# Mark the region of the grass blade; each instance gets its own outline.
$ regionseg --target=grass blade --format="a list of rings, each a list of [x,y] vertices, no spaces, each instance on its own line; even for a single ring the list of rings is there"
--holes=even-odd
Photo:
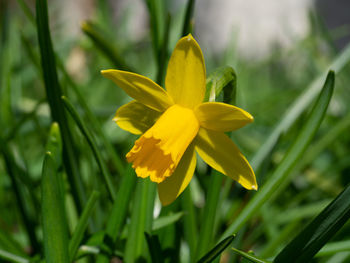
[[[191,194],[191,188],[192,187],[188,186],[183,193],[181,199],[181,204],[184,215],[183,217],[184,227],[184,235],[189,247],[190,253],[191,262],[194,262],[195,256],[195,252],[197,241],[198,234],[198,230],[196,221],[196,217],[195,210]]]
[[[268,181],[263,185],[241,212],[235,220],[224,233],[223,236],[237,232],[244,224],[266,201],[270,199],[273,194],[277,191],[281,191],[283,189],[280,184],[289,182],[290,178],[288,178],[291,170],[297,163],[306,149],[319,127],[324,117],[333,92],[334,84],[334,72],[330,71],[322,90],[308,118],[293,144],[289,149],[284,158],[270,177]]]
[[[120,234],[124,223],[127,216],[128,210],[132,196],[134,192],[136,180],[137,177],[135,173],[133,168],[129,165],[124,175],[123,175],[119,190],[117,194],[115,202],[113,204],[112,210],[108,218],[106,229],[106,235],[115,243],[117,239]],[[108,263],[109,261],[108,257],[104,255],[100,254],[97,259],[97,263]]]
[[[10,178],[11,182],[11,186],[13,190],[18,206],[19,212],[23,221],[24,227],[28,235],[33,253],[40,251],[40,247],[34,228],[35,224],[32,217],[29,214],[29,212],[25,204],[29,201],[25,197],[18,179],[17,178],[18,175],[21,174],[21,169],[16,165],[15,158],[13,154],[10,150],[6,141],[2,138],[1,131],[0,134],[0,151],[4,157],[5,165],[6,170]]]
[[[339,252],[346,251],[350,251],[350,240],[344,240],[346,241],[341,241],[329,243],[324,246],[316,255],[316,257],[320,257],[332,255]]]
[[[117,50],[115,48],[110,42],[104,35],[100,33],[102,30],[98,28],[95,24],[89,21],[84,21],[86,22],[83,22],[81,27],[83,31],[92,41],[97,48],[100,49],[107,59],[109,59],[118,69],[132,72],[136,72],[130,67],[129,67],[119,54]]]
[[[246,259],[250,262],[257,263],[266,263],[269,261],[265,261],[254,256],[250,254],[239,250],[235,248],[231,248],[234,252],[240,255]]]
[[[307,108],[315,97],[318,95],[322,86],[322,82],[326,74],[322,74],[322,75],[315,79],[290,107],[285,111],[286,113],[282,116],[281,120],[270,135],[260,147],[259,151],[255,155],[251,162],[252,167],[256,171],[258,170],[268,154],[269,154],[274,146],[277,142],[282,133],[286,132],[300,116]],[[350,43],[344,49],[331,64],[329,67],[329,70],[334,70],[335,73],[339,73],[350,61]]]
[[[235,72],[232,67],[227,66],[221,67],[217,69],[208,76],[206,82],[206,92],[204,101],[223,101],[226,103],[230,103],[231,101],[235,101],[237,84],[237,77]],[[218,99],[223,91],[223,100]]]
[[[88,225],[88,221],[92,213],[97,201],[99,197],[99,192],[95,191],[93,191],[85,206],[81,216],[77,225],[74,231],[71,239],[69,242],[69,248],[70,262],[73,262],[79,246],[83,238],[84,233]]]
[[[151,257],[152,262],[156,263],[160,263],[164,262],[164,258],[162,254],[162,249],[160,244],[159,239],[157,235],[151,235],[146,232],[145,231],[145,235],[147,242],[148,246]]]
[[[85,137],[91,149],[102,174],[109,194],[112,201],[114,201],[116,197],[116,195],[113,182],[111,176],[107,167],[98,149],[94,139],[92,135],[85,125],[84,123],[73,106],[68,99],[64,96],[62,96],[62,100],[64,103],[64,105],[72,117],[82,133]]]
[[[210,181],[209,185],[210,185],[208,192],[208,196],[205,204],[204,211],[202,219],[202,224],[200,228],[200,234],[199,232],[198,242],[196,250],[196,257],[197,259],[201,257],[207,251],[210,246],[213,239],[213,233],[215,218],[216,213],[217,215],[217,206],[220,194],[220,192],[224,176],[216,171],[212,171],[210,177]]]
[[[143,259],[142,253],[144,246],[144,232],[149,232],[151,229],[147,227],[148,223],[147,215],[148,203],[148,198],[153,182],[146,180],[139,180],[136,189],[135,193],[135,197],[132,210],[127,242],[126,243],[124,261],[127,263],[135,262]]]
[[[63,191],[63,180],[61,176],[58,172],[58,165],[55,160],[57,160],[56,154],[61,156],[60,147],[50,147],[51,141],[60,141],[57,137],[59,134],[59,129],[57,124],[53,124],[50,133],[50,137],[54,137],[54,139],[50,139],[48,145],[48,149],[54,150],[52,152],[48,151],[46,152],[43,166],[41,188],[42,186],[42,211],[43,229],[44,249],[46,262],[50,263],[63,262],[69,262],[68,243],[68,227],[66,219]]]
[[[229,236],[223,240],[218,244],[211,250],[200,259],[199,259],[197,263],[207,263],[211,262],[217,258],[226,248],[230,245],[234,238],[233,234],[232,236]]]
[[[341,193],[303,230],[278,254],[274,261],[277,263],[281,262],[285,263],[292,262],[309,262],[313,257],[331,237],[335,235],[340,228],[350,219],[350,185]]]
[[[186,10],[183,27],[182,34],[182,36],[185,36],[192,32],[193,26],[193,20],[192,22],[194,9],[195,4],[195,0],[188,0],[187,7],[186,5]]]
[[[43,75],[47,97],[51,112],[52,120],[59,123],[63,141],[63,158],[66,171],[68,175],[68,179],[72,189],[72,194],[79,214],[82,210],[83,204],[85,203],[86,197],[82,182],[79,173],[77,156],[74,149],[74,145],[72,137],[72,132],[69,127],[61,100],[62,92],[61,88],[59,84],[56,69],[55,58],[50,33],[48,21],[47,0],[36,0],[36,7],[37,29]]]
[[[30,263],[30,260],[21,256],[16,255],[10,252],[5,251],[1,249],[0,250],[0,258],[1,258],[7,261],[6,262],[23,263]]]

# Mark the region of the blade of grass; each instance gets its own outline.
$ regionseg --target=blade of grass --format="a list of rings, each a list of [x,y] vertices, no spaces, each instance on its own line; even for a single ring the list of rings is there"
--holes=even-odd
[[[245,222],[253,216],[264,203],[266,203],[277,190],[281,191],[281,184],[284,182],[286,186],[286,181],[290,181],[290,173],[302,156],[318,129],[324,117],[332,95],[334,86],[334,72],[330,70],[322,90],[307,120],[297,136],[294,142],[279,165],[266,182],[253,197],[230,226],[227,229],[222,236],[222,237],[236,232],[243,226]]]
[[[162,249],[160,244],[159,239],[157,235],[151,235],[146,232],[145,231],[145,235],[147,242],[148,246],[151,257],[152,262],[156,263],[160,263],[164,262],[164,258],[162,254]]]
[[[345,188],[345,190],[341,193],[309,224],[278,254],[274,261],[277,263],[281,262],[285,263],[292,262],[310,262],[316,253],[325,245],[327,241],[337,233],[340,229],[350,218],[350,185]]]
[[[99,197],[99,192],[95,191],[93,191],[85,206],[81,216],[69,242],[69,248],[70,262],[73,262],[79,246],[83,238],[84,233],[87,228],[88,224],[88,221],[92,213],[97,201]]]
[[[326,73],[323,73],[312,82],[306,89],[293,103],[285,112],[280,121],[269,136],[261,146],[257,153],[254,156],[251,162],[250,162],[254,170],[257,171],[278,140],[281,134],[286,132],[295,122],[300,116],[308,107],[314,98],[318,95],[320,91],[322,86],[322,82],[325,77]],[[328,72],[330,68],[336,73],[341,72],[345,66],[349,63],[350,59],[350,43],[343,50],[334,60],[329,67],[326,72]]]
[[[185,36],[192,32],[193,26],[193,20],[192,22],[194,9],[195,4],[195,0],[188,0],[187,6],[186,7],[186,11],[184,19],[182,34],[182,36]]]
[[[210,247],[213,240],[213,231],[214,227],[215,217],[217,213],[217,206],[220,194],[220,192],[223,180],[223,175],[213,170],[210,176],[210,180],[208,194],[204,209],[203,215],[202,217],[200,229],[196,251],[196,258],[197,260],[202,257],[205,252]]]
[[[165,23],[166,19],[164,1],[162,0],[146,0],[146,5],[147,3],[148,10],[150,17],[150,27],[153,47],[156,58],[157,58],[159,54],[164,42]]]
[[[51,127],[48,143],[43,165],[41,186],[42,190],[42,213],[44,248],[46,262],[69,262],[68,243],[68,228],[65,211],[63,185],[64,185],[62,176],[58,172],[59,164],[56,162],[61,154],[61,148],[58,142],[60,141],[60,133],[58,125],[55,122]]]
[[[55,58],[50,33],[48,21],[47,0],[36,0],[36,12],[37,30],[40,52],[42,68],[47,98],[50,108],[53,121],[57,121],[60,127],[63,141],[63,159],[69,182],[72,189],[72,193],[78,213],[82,212],[82,207],[86,200],[86,196],[85,192],[78,168],[78,160],[74,149],[74,145],[72,137],[73,132],[69,127],[61,100],[62,92],[58,80],[56,69]]]
[[[123,175],[119,190],[117,193],[116,199],[114,203],[110,214],[107,221],[106,230],[106,234],[112,241],[114,244],[117,240],[118,236],[119,236],[127,216],[129,205],[130,207],[130,201],[134,192],[136,180],[137,177],[131,165],[129,165],[126,170],[125,174]],[[100,254],[97,258],[97,263],[108,263],[109,259],[106,255]]]
[[[0,150],[3,156],[5,163],[5,168],[10,178],[11,182],[11,186],[13,190],[21,217],[30,242],[33,254],[40,251],[40,247],[35,231],[35,224],[33,220],[29,214],[29,212],[25,205],[28,201],[24,195],[24,191],[22,191],[22,188],[15,176],[21,173],[21,169],[19,169],[16,163],[13,155],[8,146],[7,142],[3,139],[0,130]]]
[[[350,240],[346,240],[342,241],[339,241],[326,244],[316,255],[316,257],[320,257],[327,256],[335,254],[339,252],[346,251],[350,251]]]
[[[246,259],[250,262],[257,263],[268,263],[268,261],[263,260],[256,257],[248,253],[244,252],[232,247],[231,249],[236,253],[240,255]]]
[[[64,96],[62,96],[62,100],[67,110],[70,114],[72,117],[87,141],[92,151],[97,163],[99,167],[108,191],[110,197],[112,201],[114,201],[116,197],[116,195],[114,185],[111,176],[107,167],[95,142],[95,140],[83,121],[80,117],[75,109],[68,99]]]
[[[153,222],[152,231],[156,231],[157,230],[165,227],[169,225],[173,224],[182,218],[184,214],[184,212],[178,212],[176,213],[156,218]]]
[[[93,23],[89,21],[86,21],[82,23],[81,27],[83,31],[92,41],[97,48],[104,54],[106,58],[110,60],[118,69],[127,71],[134,72],[136,73],[134,69],[127,65],[116,49],[108,39],[102,34],[102,30],[99,28]]]
[[[143,256],[143,250],[145,241],[144,238],[144,232],[148,232],[152,229],[146,229],[147,225],[146,223],[148,215],[147,216],[148,202],[148,197],[150,189],[152,183],[148,180],[138,180],[138,181],[135,193],[135,197],[132,210],[128,236],[125,249],[124,260],[126,263],[130,263],[135,262],[138,260],[142,260]]]
[[[116,241],[117,237],[121,230],[126,217],[130,201],[131,200],[136,181],[136,176],[133,169],[129,166],[121,182],[119,190],[111,212],[111,215],[108,220],[106,228],[106,232],[112,239],[112,240]]]
[[[181,204],[184,215],[183,217],[184,231],[185,240],[187,241],[189,248],[189,250],[191,262],[194,262],[196,245],[197,243],[198,231],[198,227],[197,227],[195,210],[191,194],[191,190],[190,186],[188,186],[183,193],[181,199]]]
[[[21,256],[13,254],[13,253],[5,251],[1,249],[0,250],[0,258],[1,258],[7,261],[6,262],[23,263],[30,263],[30,260]]]
[[[10,233],[4,233],[1,229],[0,234],[0,247],[4,250],[10,253],[16,254],[22,257],[27,257],[26,253],[23,250],[21,246],[17,241],[13,239]]]
[[[227,237],[218,244],[200,259],[196,262],[199,263],[207,263],[211,262],[217,258],[232,242],[234,238],[233,234],[232,236]]]
[[[20,6],[25,15],[29,20],[32,24],[35,24],[35,18],[28,6],[24,1],[25,0],[17,0],[17,2]]]
[[[235,72],[233,68],[228,66],[224,66],[226,67],[221,67],[217,69],[208,76],[206,80],[206,92],[204,101],[218,101],[218,97],[220,96],[221,92],[223,92],[223,101],[226,103],[230,103],[231,101],[235,101],[237,86],[237,77]]]

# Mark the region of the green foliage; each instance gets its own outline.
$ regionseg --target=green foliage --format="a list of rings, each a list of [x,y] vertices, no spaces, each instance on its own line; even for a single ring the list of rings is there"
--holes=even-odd
[[[189,186],[172,205],[162,207],[156,195],[156,184],[136,177],[134,170],[126,163],[125,154],[132,146],[136,137],[121,130],[111,120],[117,108],[129,100],[123,91],[100,75],[100,69],[115,68],[139,73],[148,76],[163,86],[167,62],[176,41],[181,37],[190,33],[197,37],[193,15],[200,1],[189,0],[174,11],[172,1],[144,0],[149,14],[149,30],[139,38],[133,38],[129,27],[131,10],[122,10],[120,17],[113,17],[111,1],[98,0],[91,16],[81,26],[81,34],[68,35],[59,14],[60,2],[47,4],[47,0],[36,0],[34,6],[28,6],[29,1],[17,0],[17,5],[6,3],[0,6],[0,262],[88,262],[107,263],[117,259],[127,262],[320,262],[346,262],[350,261],[349,214],[349,199],[350,137],[348,133],[350,125],[349,97],[350,69],[350,44],[340,51],[335,48],[332,36],[315,13],[310,14],[311,33],[287,51],[278,49],[268,58],[258,61],[245,59],[238,56],[234,45],[229,45],[226,52],[214,55],[204,52],[207,68],[207,84],[206,101],[221,101],[242,107],[254,116],[255,122],[230,135],[253,166],[259,185],[258,192],[244,190],[232,181],[198,161],[195,175]]]

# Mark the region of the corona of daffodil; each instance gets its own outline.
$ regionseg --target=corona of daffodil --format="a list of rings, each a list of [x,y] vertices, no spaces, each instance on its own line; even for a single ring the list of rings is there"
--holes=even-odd
[[[149,177],[152,181],[158,183],[159,198],[164,206],[173,202],[185,189],[193,176],[196,165],[196,152],[209,165],[220,172],[235,180],[247,189],[258,189],[254,173],[248,162],[236,146],[224,132],[236,130],[253,121],[253,117],[247,112],[237,107],[228,104],[216,102],[203,102],[206,88],[206,71],[203,57],[200,47],[192,36],[188,35],[179,40],[173,52],[168,65],[165,81],[165,90],[148,78],[134,73],[117,70],[101,70],[102,75],[113,81],[135,100],[121,107],[117,111],[114,119],[121,128],[134,134],[142,134],[126,156],[139,177],[145,178]]]

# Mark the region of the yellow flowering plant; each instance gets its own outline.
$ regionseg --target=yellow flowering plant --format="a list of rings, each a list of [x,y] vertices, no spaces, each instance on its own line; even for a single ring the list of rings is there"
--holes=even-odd
[[[102,75],[112,80],[130,96],[135,99],[117,110],[114,120],[122,129],[134,134],[142,134],[126,156],[128,162],[132,163],[138,177],[147,178],[158,184],[158,192],[161,203],[167,205],[173,202],[185,189],[193,176],[196,165],[196,152],[209,165],[218,171],[235,180],[247,189],[257,189],[257,184],[254,172],[246,159],[232,141],[224,132],[233,131],[240,128],[253,121],[253,117],[247,112],[237,107],[228,104],[217,102],[203,102],[206,88],[206,72],[203,54],[196,40],[190,34],[179,40],[171,56],[168,66],[165,81],[165,90],[149,78],[134,73],[111,69],[101,71]]]

